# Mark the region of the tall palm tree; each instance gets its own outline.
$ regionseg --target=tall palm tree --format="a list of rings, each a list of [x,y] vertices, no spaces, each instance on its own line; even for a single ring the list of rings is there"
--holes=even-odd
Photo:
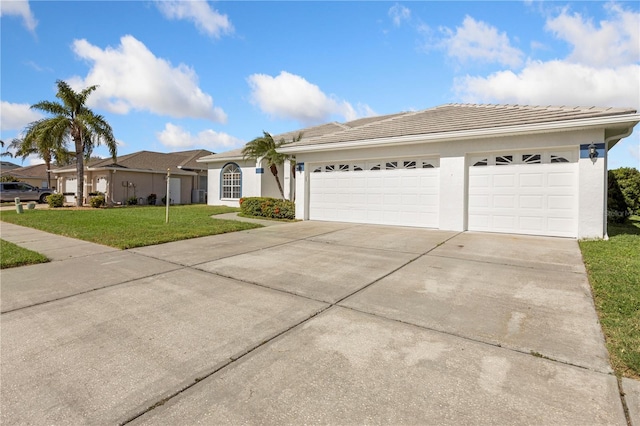
[[[277,166],[284,163],[284,161],[290,159],[290,155],[277,152],[278,148],[287,143],[282,137],[279,141],[275,141],[270,133],[263,131],[263,136],[255,138],[244,146],[242,153],[244,158],[257,160],[261,159],[267,163],[271,172],[275,179],[282,197],[284,199],[284,192],[278,174]],[[293,142],[299,141],[302,137],[301,132],[293,140]]]
[[[84,158],[86,154],[91,152],[94,146],[104,143],[115,161],[117,153],[117,145],[112,129],[103,116],[94,113],[85,104],[88,97],[99,86],[93,85],[77,93],[65,82],[59,79],[56,83],[58,90],[56,96],[62,102],[48,101],[41,101],[31,106],[32,109],[36,109],[53,115],[53,117],[47,118],[31,123],[26,129],[24,141],[30,140],[33,144],[44,139],[51,139],[48,143],[65,145],[69,140],[73,141],[77,175],[76,205],[81,207],[84,197]]]

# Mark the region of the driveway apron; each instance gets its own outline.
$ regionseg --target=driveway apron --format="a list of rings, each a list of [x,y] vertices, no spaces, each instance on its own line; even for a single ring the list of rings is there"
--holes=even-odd
[[[462,424],[627,424],[616,378],[612,375],[577,243],[573,240],[322,222],[299,222],[124,251],[90,246],[87,256],[68,256],[61,249],[59,261],[2,271],[2,351],[0,408],[2,424]],[[11,231],[35,242],[43,235],[16,228]],[[55,237],[46,237],[41,242],[55,246]]]

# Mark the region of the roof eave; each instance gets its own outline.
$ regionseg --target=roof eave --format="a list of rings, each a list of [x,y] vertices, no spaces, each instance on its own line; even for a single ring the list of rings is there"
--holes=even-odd
[[[583,119],[529,124],[501,127],[458,131],[439,133],[370,139],[343,142],[281,147],[276,151],[291,154],[296,153],[329,151],[368,147],[378,147],[392,145],[407,145],[421,143],[445,142],[455,140],[461,140],[478,139],[494,137],[517,136],[525,134],[535,134],[562,131],[580,130],[603,127],[610,125],[622,125],[631,129],[640,121],[640,114],[625,115],[589,118]]]
[[[96,172],[97,171],[113,171],[145,173],[161,174],[166,175],[166,170],[139,169],[131,168],[125,168],[103,167],[97,167],[93,168],[85,168],[86,171]],[[170,171],[172,174],[190,176],[194,176],[198,174],[195,172],[178,169]],[[57,174],[76,172],[76,169],[60,169],[56,170],[52,170],[51,172]]]
[[[231,157],[215,158],[210,158],[204,157],[197,160],[196,161],[200,163],[214,163],[218,162],[237,161],[242,161],[247,159],[242,156],[229,156]]]

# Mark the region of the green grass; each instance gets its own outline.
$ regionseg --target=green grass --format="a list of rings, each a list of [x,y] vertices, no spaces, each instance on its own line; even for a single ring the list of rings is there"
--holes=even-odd
[[[255,224],[230,220],[212,219],[212,215],[238,211],[238,209],[224,206],[188,205],[186,206],[171,206],[169,224],[165,223],[165,208],[148,206],[102,209],[51,209],[31,210],[19,215],[14,211],[1,211],[0,220],[53,233],[122,249],[145,246],[260,227]]]
[[[622,225],[609,224],[609,241],[580,241],[580,246],[591,284],[595,303],[603,330],[612,365],[617,375],[640,379],[640,217],[632,216],[628,222]]]
[[[34,264],[49,262],[48,258],[38,253],[18,246],[10,242],[0,239],[0,269],[4,269],[9,268]]]

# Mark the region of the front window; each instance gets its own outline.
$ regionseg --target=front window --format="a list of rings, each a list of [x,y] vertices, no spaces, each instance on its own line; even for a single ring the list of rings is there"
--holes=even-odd
[[[237,199],[241,198],[241,170],[237,164],[232,163],[225,166],[222,171],[222,189],[221,193],[223,198]]]

